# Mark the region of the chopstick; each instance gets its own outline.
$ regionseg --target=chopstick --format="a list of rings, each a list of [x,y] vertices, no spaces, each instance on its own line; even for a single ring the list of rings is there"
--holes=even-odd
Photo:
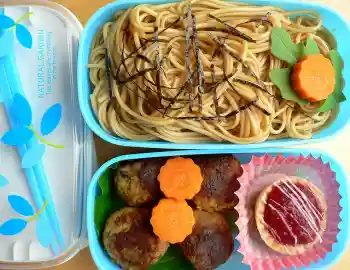
[[[65,245],[63,236],[61,232],[59,222],[54,205],[50,188],[48,183],[48,179],[42,162],[40,162],[31,168],[24,170],[28,183],[35,205],[38,210],[42,208],[46,200],[48,203],[46,209],[41,214],[44,219],[51,221],[52,222],[47,222],[53,231],[53,235],[55,236],[55,241],[51,245],[52,250],[55,255],[59,255],[61,251],[64,251]],[[17,122],[11,113],[10,108],[13,98],[16,94],[20,94],[24,96],[24,94],[16,62],[14,50],[12,48],[10,53],[0,59],[0,86],[4,101],[5,108],[11,127],[17,127]],[[35,138],[25,145],[18,145],[17,149],[21,159],[25,154],[35,143]]]

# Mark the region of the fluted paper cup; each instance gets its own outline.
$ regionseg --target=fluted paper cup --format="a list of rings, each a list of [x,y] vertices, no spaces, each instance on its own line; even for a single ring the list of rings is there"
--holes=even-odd
[[[312,263],[317,262],[320,258],[324,258],[326,254],[332,250],[332,245],[337,242],[338,226],[341,221],[340,217],[341,207],[340,205],[339,184],[336,180],[335,172],[332,171],[329,164],[324,164],[321,158],[316,159],[311,156],[305,157],[301,155],[297,157],[293,156],[285,157],[281,155],[274,157],[270,155],[266,155],[261,157],[254,156],[249,164],[243,165],[244,172],[243,176],[239,179],[241,186],[240,190],[236,193],[239,198],[239,203],[236,208],[239,214],[239,218],[236,224],[239,229],[238,239],[240,243],[240,247],[238,251],[243,255],[243,262],[251,267],[252,270],[275,270],[284,268],[289,269],[293,267],[309,266]],[[311,248],[302,254],[296,255],[284,255],[275,251],[265,244],[257,230],[255,218],[255,206],[256,200],[260,194],[264,189],[280,179],[284,176],[294,176],[308,180],[318,187],[324,195],[327,205],[327,227],[322,237],[322,241]]]

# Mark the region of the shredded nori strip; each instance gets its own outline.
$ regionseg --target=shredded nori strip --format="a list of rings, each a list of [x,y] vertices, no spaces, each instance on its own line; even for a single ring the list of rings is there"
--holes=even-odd
[[[233,81],[236,82],[247,85],[257,88],[260,90],[261,90],[268,93],[269,94],[270,94],[267,90],[267,89],[258,84],[257,84],[253,82],[247,81],[242,79],[234,78]]]
[[[108,48],[105,48],[105,62],[106,74],[108,86],[108,90],[110,99],[113,99],[114,96],[113,95],[111,80],[111,65],[108,50]]]
[[[268,16],[272,14],[269,12],[266,14],[265,14],[263,18],[258,19],[254,19],[244,22],[238,24],[234,27],[236,28],[249,23],[255,22],[261,25],[262,24],[267,23],[272,26],[273,26],[272,22],[270,20],[269,22]]]
[[[154,36],[156,47],[155,63],[156,73],[156,84],[158,95],[158,97],[160,101],[160,103],[162,102],[162,98],[161,81],[161,74],[160,74],[162,67],[161,68],[160,52],[158,36],[158,27],[157,25],[154,29]]]
[[[230,34],[232,32],[227,29],[222,28],[210,27],[204,27],[196,30],[199,32],[203,32],[202,31],[206,32],[210,31],[211,32],[221,32],[226,34]]]
[[[263,108],[262,108],[255,103],[253,104],[251,105],[253,105],[264,113],[265,115],[270,116],[271,114]],[[226,78],[227,83],[228,83],[232,90],[233,89],[238,95],[239,93],[229,80],[229,79]],[[244,97],[240,95],[243,99]],[[232,80],[235,81],[235,79]],[[241,81],[243,81],[242,79]]]
[[[218,103],[217,92],[217,87],[214,87],[213,90],[213,100],[215,108],[216,116],[219,117],[220,117],[219,107]],[[215,83],[216,79],[214,66],[212,63],[210,67],[211,71],[212,82]]]
[[[140,37],[140,41],[144,43],[147,43],[152,42],[152,43],[151,45],[155,43],[157,41],[153,38],[151,39],[141,38]],[[168,41],[167,39],[163,39],[159,38],[158,41],[160,43],[167,43]]]
[[[125,88],[130,91],[134,93],[135,94],[136,94],[136,96],[144,100],[148,105],[152,106],[154,105],[150,103],[148,99],[148,98],[140,96],[138,93],[135,93],[136,92],[129,87],[130,86],[124,85]],[[163,113],[159,108],[155,108],[158,112]]]
[[[256,43],[256,40],[255,40],[246,34],[240,31],[234,27],[226,23],[220,19],[211,14],[208,14],[208,18],[209,17],[217,21],[222,24],[229,30],[232,35],[237,36],[247,41],[254,43]]]
[[[187,74],[187,80],[189,87],[190,110],[191,112],[193,109],[193,105],[194,97],[193,99],[194,91],[193,82],[191,72],[192,74],[191,69],[190,52],[191,40],[190,23],[192,15],[192,11],[191,7],[189,7],[186,18],[185,33],[185,38],[186,42],[185,47],[185,62]]]
[[[236,110],[227,115],[226,117],[231,117],[235,115],[236,115],[242,111],[247,109],[251,106],[255,104],[257,101],[258,100],[253,100],[251,101],[246,104],[241,106]]]
[[[193,39],[193,43],[195,52],[196,62],[196,68],[198,73],[199,91],[198,97],[199,103],[199,110],[201,113],[203,105],[202,99],[202,95],[204,92],[204,88],[205,80],[203,68],[200,58],[200,50],[197,32],[196,19],[196,18],[193,14],[192,17],[192,23]]]
[[[268,92],[267,89],[258,84],[252,83],[254,82],[247,81],[240,79],[236,79],[236,77],[233,81],[248,85],[259,89],[260,90],[261,90],[277,100],[280,101],[280,98]],[[300,112],[300,113],[309,118],[313,120],[315,120],[312,117],[308,115],[303,112]],[[295,108],[287,103],[286,104],[287,106],[294,109]]]
[[[142,70],[135,74],[134,74],[130,77],[125,80],[119,80],[118,78],[117,83],[122,85],[132,81],[139,77],[144,76],[147,72],[156,71],[156,68],[152,67],[153,68],[147,68]]]
[[[141,54],[137,54],[136,57],[137,58],[139,58],[144,61],[152,65],[153,65],[152,61],[150,59],[145,56]]]
[[[190,84],[190,80],[187,80],[185,83],[179,90],[173,99],[168,105],[165,109],[164,114],[164,116],[167,112],[169,108],[171,108],[172,105],[176,102],[178,98],[186,88],[188,88]],[[196,72],[193,72],[190,77],[192,81],[192,78],[195,73]]]
[[[219,47],[225,51],[232,57],[242,64],[244,66],[242,67],[248,68],[248,67],[241,58],[237,55],[236,55],[228,49],[228,45],[220,39],[219,38],[214,36],[209,32],[208,34],[217,45],[219,45]]]
[[[130,58],[136,54],[134,53],[136,53],[140,50],[146,46],[146,44],[152,42],[151,46],[152,45],[153,45],[155,41],[152,39],[146,39],[145,44],[139,47],[134,51],[132,52],[125,58],[126,60]],[[180,17],[176,19],[176,20],[161,31],[159,32],[159,36],[160,35],[170,28],[174,25],[181,21],[183,18],[181,15]]]

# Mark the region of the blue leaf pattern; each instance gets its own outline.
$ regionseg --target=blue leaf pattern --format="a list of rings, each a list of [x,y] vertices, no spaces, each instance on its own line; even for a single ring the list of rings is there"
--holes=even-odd
[[[1,140],[3,143],[8,145],[13,146],[25,144],[32,138],[33,134],[33,132],[27,127],[23,126],[11,130],[5,133]]]
[[[48,224],[46,219],[41,215],[37,221],[36,230],[37,237],[39,241],[42,246],[48,248],[53,241],[54,240],[54,236],[51,229]]]
[[[15,21],[9,17],[4,15],[0,15],[0,29],[7,29],[13,27],[15,25]]]
[[[14,50],[14,39],[12,31],[7,30],[0,38],[0,58],[1,58],[7,55],[12,51]]]
[[[30,126],[32,122],[32,112],[31,107],[29,103],[25,97],[20,94],[16,94],[11,105],[11,112],[16,118],[20,123],[22,125],[26,126]]]
[[[45,145],[41,144],[37,143],[39,144],[35,144],[30,148],[27,151],[23,156],[22,159],[22,168],[26,169],[29,168],[30,168],[38,164],[41,160],[45,152]]]
[[[32,216],[35,214],[34,210],[31,205],[27,200],[20,196],[16,195],[9,195],[8,198],[9,203],[14,210],[18,213],[24,216]]]
[[[10,236],[15,235],[23,231],[25,228],[27,224],[27,221],[22,219],[11,219],[4,223],[0,226],[0,234],[7,236]]]
[[[32,38],[31,34],[27,29],[26,27],[20,24],[19,24],[17,25],[16,26],[16,33],[18,41],[26,48],[32,48]]]
[[[62,116],[62,108],[61,104],[55,104],[48,109],[44,115],[41,122],[41,133],[45,136],[49,134],[55,130],[59,124]]]
[[[1,175],[0,176],[0,188],[5,186],[8,185],[8,181],[5,176]]]

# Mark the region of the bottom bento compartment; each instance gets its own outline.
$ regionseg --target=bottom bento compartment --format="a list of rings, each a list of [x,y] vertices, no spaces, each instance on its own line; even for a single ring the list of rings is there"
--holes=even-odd
[[[254,149],[242,151],[219,151],[211,150],[163,152],[120,156],[105,163],[96,173],[89,187],[87,217],[90,249],[95,262],[100,269],[157,269],[268,269],[288,269],[292,268],[311,269],[324,269],[335,263],[344,252],[348,242],[349,226],[348,194],[349,188],[344,170],[336,160],[324,152],[292,149]],[[150,244],[144,249],[154,251],[143,260],[141,242]],[[198,167],[202,178],[198,190]],[[121,220],[129,220],[130,225],[120,224]],[[132,255],[125,251],[125,247],[136,252]],[[108,217],[115,212],[115,214],[107,222]],[[147,185],[140,186],[140,182]]]

